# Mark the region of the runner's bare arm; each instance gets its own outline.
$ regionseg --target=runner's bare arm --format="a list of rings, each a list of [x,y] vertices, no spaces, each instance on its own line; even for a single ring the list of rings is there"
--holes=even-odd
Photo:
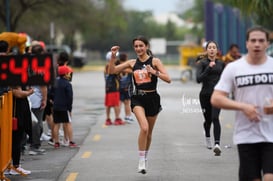
[[[134,64],[136,60],[134,59],[129,60],[123,63],[116,66],[115,63],[116,59],[116,55],[120,48],[119,46],[113,46],[111,49],[112,56],[111,57],[109,64],[109,73],[114,74],[120,73],[120,72],[125,70],[129,68],[132,69]]]
[[[168,83],[171,83],[171,79],[168,74],[165,68],[160,59],[156,58],[153,58],[153,67],[155,68],[149,67],[151,66],[146,67],[148,72],[150,72],[152,74],[157,76],[162,80]]]

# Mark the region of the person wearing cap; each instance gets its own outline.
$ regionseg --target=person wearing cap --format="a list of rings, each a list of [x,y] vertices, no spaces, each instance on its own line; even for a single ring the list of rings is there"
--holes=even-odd
[[[60,124],[63,123],[65,131],[68,135],[69,143],[69,147],[74,148],[72,147],[77,147],[76,143],[73,140],[73,134],[71,122],[71,116],[73,100],[73,92],[72,85],[70,81],[71,77],[71,73],[74,71],[69,66],[63,65],[65,66],[59,66],[58,69],[58,75],[59,75],[56,80],[56,83],[54,87],[54,95],[53,112],[54,130],[53,128],[54,136],[54,145],[55,149],[60,147],[59,138],[59,134]]]
[[[106,64],[104,72],[105,84],[105,100],[106,114],[106,118],[105,125],[111,125],[113,124],[110,117],[110,112],[112,107],[114,108],[115,118],[114,125],[121,125],[125,124],[123,120],[120,117],[120,98],[119,85],[119,81],[118,74],[110,74],[109,71],[109,62],[108,62],[111,58],[111,52],[108,52],[106,55],[107,64]]]
[[[54,92],[52,86],[48,86],[48,99],[47,105],[45,109],[45,114],[44,116],[47,122],[49,128],[47,134],[51,136],[51,137],[48,142],[48,144],[54,146],[54,134],[53,129],[54,125],[53,118],[53,102]],[[59,66],[68,65],[69,61],[69,56],[67,52],[63,51],[61,52],[60,52],[57,58],[56,73],[57,75],[58,73],[58,68]],[[68,135],[65,131],[64,126],[62,131],[60,128],[59,135],[63,135],[64,137],[63,141],[60,143],[64,146],[69,146]],[[70,81],[72,81],[73,71],[70,75]]]

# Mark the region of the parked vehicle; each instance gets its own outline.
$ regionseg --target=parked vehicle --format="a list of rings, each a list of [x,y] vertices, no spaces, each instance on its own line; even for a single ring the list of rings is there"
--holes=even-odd
[[[67,45],[63,45],[59,46],[55,45],[46,45],[47,52],[48,52],[53,54],[53,59],[55,64],[56,63],[58,54],[61,52],[65,51],[66,52],[70,55],[70,58],[71,62],[69,64],[74,67],[83,67],[86,63],[86,57],[85,53],[77,51],[76,51],[72,53],[71,48]]]

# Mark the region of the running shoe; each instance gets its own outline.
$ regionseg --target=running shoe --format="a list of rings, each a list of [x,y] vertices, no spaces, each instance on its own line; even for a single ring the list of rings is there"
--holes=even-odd
[[[10,169],[6,169],[4,172],[4,175],[9,175],[10,173]]]
[[[38,155],[38,153],[34,151],[31,150],[27,153],[32,156]]]
[[[33,148],[30,150],[32,150],[36,152],[42,153],[46,152],[46,150],[41,148]]]
[[[108,125],[112,125],[111,119],[107,119],[105,123],[105,125],[110,126]]]
[[[47,132],[47,136],[51,136],[52,134],[51,130],[49,129]]]
[[[60,144],[61,143],[57,142],[54,144],[54,148],[60,148]]]
[[[44,133],[43,132],[40,138],[41,141],[48,141],[52,138]]]
[[[70,149],[71,148],[75,148],[80,147],[74,142],[70,141],[69,144]]]
[[[215,156],[220,156],[221,154],[221,149],[219,145],[220,144],[215,144],[214,148],[213,149],[214,154],[215,152]]]
[[[18,167],[17,169],[16,167],[16,170],[11,169],[9,173],[11,175],[20,175],[22,173],[26,175],[32,174],[31,173],[31,171],[23,169],[22,167]]]
[[[206,137],[205,140],[206,147],[209,149],[213,149],[212,148],[211,138],[210,137]]]
[[[64,139],[60,142],[61,146],[68,147],[69,145],[69,140],[66,140]]]
[[[40,155],[45,154],[46,150],[41,148],[30,148],[29,152],[29,156],[30,155],[34,156],[39,154]]]
[[[117,118],[114,123],[116,125],[124,125],[126,123],[123,121],[119,118]]]
[[[54,142],[52,138],[48,141],[48,143],[49,145],[54,146]]]
[[[129,117],[125,117],[125,119],[126,123],[131,124],[134,122],[133,118]]]
[[[138,173],[146,174],[146,161],[144,160],[139,160],[138,169]]]

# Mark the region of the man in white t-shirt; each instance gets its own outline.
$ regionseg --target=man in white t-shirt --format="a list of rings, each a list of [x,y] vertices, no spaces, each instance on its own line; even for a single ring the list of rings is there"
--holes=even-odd
[[[238,60],[227,65],[223,72],[219,81],[215,87],[211,100],[211,103],[215,106],[220,108],[236,110],[236,115],[233,139],[235,145],[237,145],[240,165],[239,168],[239,181],[261,181],[263,177],[263,181],[273,181],[273,98],[273,58],[266,55],[266,50],[269,45],[269,34],[263,27],[254,27],[247,30],[246,41],[246,45],[248,52],[246,55]],[[229,93],[234,92],[234,100],[228,98]]]

